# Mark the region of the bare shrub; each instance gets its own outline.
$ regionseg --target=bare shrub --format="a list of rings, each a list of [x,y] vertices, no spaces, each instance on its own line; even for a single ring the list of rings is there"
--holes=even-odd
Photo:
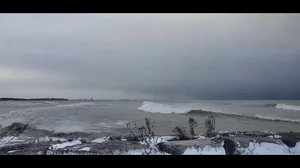
[[[205,120],[205,129],[206,127],[205,134],[207,135],[211,134],[215,129],[215,117],[212,115],[211,114],[208,118],[208,119]]]
[[[153,126],[154,121],[151,125],[150,119],[146,118],[145,117],[146,128],[147,126],[148,135],[154,136],[154,124]]]
[[[190,133],[192,137],[195,136],[195,132],[194,128],[198,126],[198,124],[194,118],[189,118],[189,125]]]
[[[136,134],[132,131],[130,131],[130,136],[129,134],[126,138],[129,140],[139,141],[140,140],[151,139],[149,138],[154,136],[154,127],[153,123],[155,122],[151,122],[150,119],[146,118],[145,117],[145,122],[146,126],[142,125],[140,126],[136,126],[138,125],[134,124],[134,128],[137,132],[137,134]],[[131,129],[131,125],[132,124],[128,123],[126,124],[127,128]]]
[[[178,136],[179,140],[189,140],[190,138],[186,132],[185,129],[181,128],[177,126],[176,126],[174,130],[172,131]]]

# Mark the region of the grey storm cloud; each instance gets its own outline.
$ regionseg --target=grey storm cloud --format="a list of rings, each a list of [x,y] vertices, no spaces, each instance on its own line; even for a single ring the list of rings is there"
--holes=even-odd
[[[103,98],[134,98],[147,99],[164,98],[173,99],[178,98],[204,99],[277,98],[300,98],[300,14],[294,14],[0,14],[0,97],[57,97],[80,98],[86,97]]]

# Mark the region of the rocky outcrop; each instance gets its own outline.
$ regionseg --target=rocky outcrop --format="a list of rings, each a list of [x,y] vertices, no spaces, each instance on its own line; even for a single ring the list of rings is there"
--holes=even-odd
[[[13,123],[13,124],[7,127],[3,128],[0,129],[0,138],[2,138],[6,136],[17,136],[21,133],[27,129],[28,124],[20,123]]]
[[[204,148],[205,146],[218,147],[222,147],[221,143],[218,143],[212,140],[208,139],[198,139],[194,140],[187,140],[177,141],[163,142],[158,144],[158,149],[161,151],[174,155],[182,155],[185,151],[186,149],[191,148]]]
[[[0,128],[0,155],[16,155],[62,155],[66,154],[77,155],[111,155],[128,154],[132,153],[137,154],[154,154],[156,153],[177,155],[188,154],[224,154],[228,155],[253,154],[261,153],[261,150],[266,153],[271,152],[270,147],[278,153],[296,154],[300,153],[300,145],[295,143],[300,142],[300,133],[294,132],[277,133],[256,131],[233,132],[219,133],[213,133],[214,137],[195,136],[194,139],[188,140],[178,140],[178,137],[172,136],[157,137],[156,141],[153,136],[151,141],[146,139],[142,142],[122,136],[109,137],[96,139],[84,133],[72,133],[68,134],[62,133],[55,133],[51,131],[43,130],[38,130],[23,123],[16,123],[4,128]],[[264,149],[261,145],[263,142],[263,146],[268,145]]]
[[[287,146],[291,147],[295,147],[296,143],[299,142],[300,142],[300,132],[282,132],[277,134],[282,137],[279,138],[283,141],[283,144],[284,142]]]
[[[265,137],[252,137],[242,136],[238,137],[224,137],[220,139],[224,140],[224,144],[223,146],[227,155],[239,155],[240,153],[238,149],[239,148],[248,148],[251,141],[252,142],[263,143],[263,142],[267,143],[271,143],[280,145],[284,145],[282,141],[278,139],[271,138]]]
[[[125,153],[131,150],[135,150],[146,151],[148,146],[143,145],[138,142],[128,141],[108,141],[100,143],[85,142],[77,140],[79,143],[72,145],[66,145],[67,143],[71,143],[75,141],[62,142],[54,141],[50,141],[36,142],[24,142],[20,143],[8,144],[5,146],[0,147],[0,155],[61,155],[65,154],[78,155],[84,154],[101,155],[107,155],[120,154]],[[56,146],[60,145],[58,148],[54,148],[55,144]]]
[[[140,144],[139,142],[129,141],[105,141],[107,142],[92,144],[86,146],[91,147],[90,152],[95,153],[97,153],[103,155],[111,155],[115,153],[116,152],[120,152],[120,153],[129,151],[130,150],[146,150],[148,146]]]
[[[158,144],[159,150],[175,155],[181,155],[189,148],[203,149],[206,147],[211,147],[215,148],[219,147],[223,147],[225,151],[226,155],[241,155],[240,150],[248,148],[250,143],[267,143],[279,145],[284,146],[284,142],[280,138],[280,136],[270,132],[248,131],[250,132],[232,132],[215,134],[218,135],[212,138],[205,137],[201,137],[204,139],[189,140],[183,141],[177,141],[163,142]]]

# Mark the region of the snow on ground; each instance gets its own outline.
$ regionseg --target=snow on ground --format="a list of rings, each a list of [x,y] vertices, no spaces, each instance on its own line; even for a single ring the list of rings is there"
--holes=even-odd
[[[291,148],[290,149],[291,153],[296,154],[300,154],[300,142],[297,142],[295,147]]]
[[[17,144],[21,142],[22,142],[26,141],[18,138],[19,137],[10,136],[8,137],[4,137],[1,139],[0,140],[0,147],[3,147],[4,146]]]
[[[266,155],[287,154],[291,154],[289,147],[285,145],[281,145],[272,143],[264,143],[266,142],[260,143],[254,142],[250,142],[248,148],[241,148],[237,149],[241,152],[242,155]]]
[[[268,136],[268,138],[273,138],[278,139],[282,137],[279,135],[275,135],[277,134]]]
[[[109,137],[101,137],[103,138],[99,138],[91,141],[93,143],[101,143],[107,141],[108,141]]]
[[[113,155],[171,155],[169,154],[164,152],[156,151],[158,150],[148,149],[130,149],[132,150],[124,151],[115,151],[114,150]]]
[[[300,154],[300,142],[297,142],[295,147],[290,148],[284,144],[265,143],[250,142],[248,148],[238,148],[238,151],[243,155],[273,155],[284,154],[289,155],[296,154]],[[168,153],[160,152],[157,148],[157,144],[161,142],[166,142],[178,137],[174,136],[155,136],[150,138],[146,138],[144,141],[140,141],[140,143],[148,146],[148,149],[133,149],[126,152],[122,151],[115,151],[114,154],[119,155],[169,155]],[[216,147],[206,146],[203,148],[194,148],[196,147],[187,148],[183,154],[186,155],[225,155],[225,149],[222,147]],[[54,141],[59,141],[63,142],[51,146],[49,149],[55,150],[60,149],[71,146],[79,145],[83,143],[79,140],[68,141],[64,138],[48,137],[44,137],[35,140],[40,142],[53,140]],[[28,143],[25,139],[21,139],[17,137],[11,136],[9,137],[3,137],[0,141],[0,147],[22,143]],[[100,143],[108,141],[109,137],[101,137],[90,142],[95,143]],[[78,147],[79,151],[88,152],[92,148],[88,147]],[[207,139],[203,136],[199,135],[196,139]],[[279,134],[271,137],[274,138],[280,138]],[[11,153],[16,152],[16,149],[8,152]],[[126,139],[122,139],[122,141],[126,141]]]
[[[43,137],[35,140],[35,142],[46,142],[50,141],[50,139],[47,135],[46,137]]]
[[[82,148],[78,151],[90,151],[90,147],[83,147],[85,148]]]
[[[66,142],[58,144],[53,145],[48,148],[54,150],[55,150],[63,148],[70,146],[80,145],[81,143],[81,141],[77,140],[73,140],[75,141]]]
[[[50,139],[53,141],[57,141],[66,142],[68,140],[64,138],[51,137]]]
[[[266,130],[261,132],[273,134],[275,133],[269,130]]]
[[[194,148],[196,147],[187,148],[183,154],[184,155],[225,155],[225,149],[222,147],[216,147],[206,146],[203,148]]]
[[[12,151],[8,151],[8,153],[13,153],[21,150],[10,150]]]
[[[292,148],[290,148],[286,145],[282,145],[271,143],[264,143],[250,142],[249,145],[249,147],[244,149],[245,148],[241,148],[237,149],[241,152],[242,155],[282,155],[300,154],[300,142],[297,142],[296,146]]]
[[[172,139],[177,138],[176,136],[153,136],[155,137],[147,138],[143,141],[140,141],[140,144],[146,145],[150,147],[151,148],[156,148],[154,149],[158,148],[156,147],[158,143],[162,142],[166,142]]]
[[[65,142],[68,140],[64,138],[51,137],[45,136],[47,137],[42,137],[34,140],[35,143],[42,142],[57,141]]]
[[[208,139],[204,136],[199,135],[195,137],[198,139]]]

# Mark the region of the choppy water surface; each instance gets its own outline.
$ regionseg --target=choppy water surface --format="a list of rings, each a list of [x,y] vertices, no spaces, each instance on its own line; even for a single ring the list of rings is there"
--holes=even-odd
[[[216,101],[188,101],[184,102],[160,101],[83,101],[6,101],[0,102],[0,123],[2,127],[7,126],[15,122],[23,122],[28,123],[36,128],[68,133],[73,132],[82,132],[106,136],[109,135],[126,134],[130,131],[125,125],[130,122],[133,126],[135,122],[137,125],[144,124],[144,118],[148,118],[154,121],[155,131],[156,134],[172,134],[172,129],[176,126],[181,126],[186,127],[188,124],[188,118],[193,117],[198,121],[197,133],[204,133],[204,122],[208,115],[213,114],[216,118],[216,129],[232,131],[241,130],[262,130],[283,131],[300,131],[300,100],[282,101]]]

